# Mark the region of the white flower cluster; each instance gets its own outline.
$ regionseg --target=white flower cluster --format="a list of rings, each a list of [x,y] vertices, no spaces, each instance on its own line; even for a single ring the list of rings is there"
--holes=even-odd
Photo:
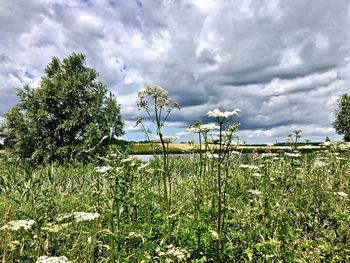
[[[208,117],[217,118],[227,118],[232,117],[236,115],[240,112],[240,109],[236,109],[232,111],[228,111],[222,112],[218,109],[216,108],[213,110],[208,112]]]
[[[320,160],[317,160],[314,162],[314,166],[317,168],[321,168],[326,166],[326,163]]]
[[[262,192],[257,190],[249,190],[247,191],[253,195],[258,196],[259,196],[263,193]]]
[[[112,169],[112,167],[108,166],[103,166],[101,167],[96,167],[95,170],[96,172],[101,173],[105,173]]]
[[[95,219],[99,218],[100,215],[97,213],[78,212],[73,212],[72,214],[76,222],[89,221],[95,220]]]
[[[258,178],[262,177],[262,174],[260,173],[253,173],[252,176]]]
[[[71,218],[73,217],[76,222],[91,221],[96,219],[99,218],[100,215],[98,213],[82,212],[74,212],[70,213],[61,215],[58,216],[57,220],[60,221]]]
[[[24,230],[28,230],[31,229],[36,222],[33,220],[14,220],[16,221],[11,221],[1,227],[0,230],[8,230],[17,231],[23,228]]]
[[[70,263],[70,261],[68,261],[67,257],[64,256],[56,257],[41,256],[41,258],[40,256],[36,262],[37,263]]]
[[[176,247],[172,245],[168,245],[167,247],[167,251],[165,252],[161,251],[160,247],[157,247],[155,251],[159,256],[163,257],[167,257],[168,258],[164,261],[166,262],[186,262],[190,255],[185,249],[182,249],[178,247]],[[176,260],[174,261],[170,258],[174,258]]]
[[[140,98],[144,98],[146,96],[162,97],[166,97],[168,96],[168,92],[163,88],[161,86],[155,85],[149,85],[141,91],[140,91],[138,95]]]
[[[340,143],[338,146],[339,150],[344,151],[349,151],[350,149],[350,143],[346,142],[342,142],[344,143]]]
[[[285,152],[285,155],[293,158],[297,158],[301,156],[301,154],[299,153],[291,153]]]
[[[239,167],[243,169],[258,170],[259,170],[259,167],[254,165],[243,164],[242,163]]]
[[[217,130],[219,129],[219,125],[218,127],[217,125],[213,123],[208,123],[210,124],[204,124],[200,125],[197,127],[192,127],[187,129],[188,132],[198,133],[201,132],[203,133],[208,132],[212,130]]]

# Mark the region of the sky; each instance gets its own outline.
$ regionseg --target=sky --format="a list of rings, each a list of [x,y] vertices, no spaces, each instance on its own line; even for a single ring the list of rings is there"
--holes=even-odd
[[[16,90],[26,84],[34,88],[38,85],[44,69],[53,56],[64,58],[73,52],[85,53],[87,65],[96,69],[102,82],[114,93],[121,106],[122,117],[125,121],[125,140],[143,140],[144,136],[139,127],[134,127],[135,119],[146,115],[137,108],[137,93],[149,84],[161,85],[169,92],[169,96],[182,106],[181,111],[173,110],[163,134],[179,136],[178,142],[185,142],[195,137],[185,131],[192,121],[199,120],[205,123],[213,122],[207,116],[207,112],[215,108],[225,111],[231,111],[238,107],[241,111],[234,121],[240,124],[238,135],[241,142],[254,143],[272,143],[284,140],[293,129],[302,129],[303,140],[323,141],[327,136],[333,139],[341,139],[332,127],[338,96],[350,90],[350,2],[346,0],[257,0],[94,0],[0,0],[0,122],[5,113],[17,102]]]

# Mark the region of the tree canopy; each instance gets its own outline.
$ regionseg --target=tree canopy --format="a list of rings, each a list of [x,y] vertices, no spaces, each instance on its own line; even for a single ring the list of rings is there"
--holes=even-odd
[[[94,154],[102,153],[106,149],[107,145],[103,139],[107,137],[117,137],[123,134],[123,123],[120,113],[120,107],[117,103],[115,98],[103,83],[97,80],[98,74],[96,70],[86,66],[84,55],[74,53],[61,61],[55,56],[47,67],[38,87],[32,88],[26,85],[18,91],[19,102],[5,114],[3,123],[0,129],[0,136],[3,140],[5,149],[14,157],[25,158],[37,163],[57,161],[62,162],[77,160],[85,161]]]
[[[338,103],[338,108],[336,111],[335,116],[335,120],[333,124],[334,127],[339,134],[344,135],[344,140],[348,142],[350,141],[350,96],[346,93],[339,98]]]

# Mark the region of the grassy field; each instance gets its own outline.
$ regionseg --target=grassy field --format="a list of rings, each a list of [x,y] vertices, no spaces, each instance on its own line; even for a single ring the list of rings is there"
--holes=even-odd
[[[215,262],[217,258],[216,244],[220,238],[220,262],[350,262],[350,210],[348,193],[350,193],[350,161],[348,153],[324,152],[317,153],[246,154],[233,153],[225,159],[220,159],[212,153],[187,159],[176,157],[168,159],[167,196],[168,203],[164,203],[165,192],[162,177],[162,159],[155,159],[149,164],[126,156],[112,155],[100,163],[67,167],[50,166],[33,169],[29,167],[1,162],[0,185],[0,252],[3,262],[46,262],[37,260],[40,256],[64,257],[71,262]],[[220,235],[217,230],[219,196],[222,208],[220,212]],[[221,181],[222,195],[218,194],[218,177]],[[221,177],[217,176],[219,169]]]

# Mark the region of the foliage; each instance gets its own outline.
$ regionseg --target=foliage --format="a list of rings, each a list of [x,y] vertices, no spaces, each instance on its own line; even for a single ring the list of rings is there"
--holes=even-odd
[[[298,148],[298,140],[303,137],[301,136],[302,130],[299,129],[295,129],[291,132],[293,133],[288,134],[287,138],[287,142],[286,143],[291,146],[292,149],[296,151]]]
[[[339,98],[338,103],[338,108],[335,113],[335,120],[333,124],[334,128],[336,129],[337,133],[344,135],[344,140],[348,142],[350,141],[350,96],[346,93]]]
[[[27,85],[18,91],[19,103],[10,109],[5,115],[4,122],[1,128],[1,136],[4,141],[5,148],[9,151],[11,156],[22,159],[27,158],[33,162],[38,163],[57,161],[61,163],[76,160],[86,161],[96,153],[102,153],[108,145],[102,138],[113,138],[122,134],[123,123],[120,114],[120,108],[112,94],[108,95],[106,86],[97,79],[98,73],[85,65],[85,55],[74,53],[61,61],[55,56],[45,70],[45,74],[41,79],[38,88],[31,88]]]
[[[0,254],[5,262],[35,262],[41,256],[66,257],[72,262],[213,262],[216,257],[215,252],[217,215],[216,206],[217,177],[213,176],[218,167],[216,158],[207,158],[201,163],[198,155],[191,158],[169,157],[169,169],[173,177],[173,204],[170,215],[172,228],[168,225],[168,214],[163,208],[161,176],[158,172],[161,166],[155,158],[149,164],[121,155],[110,155],[102,168],[91,164],[72,167],[50,166],[34,169],[0,162],[0,220]],[[230,153],[227,170],[223,171],[224,181],[223,209],[221,262],[346,262],[350,260],[350,237],[349,182],[350,160],[347,154],[320,151],[295,157],[284,154],[257,155]],[[32,228],[12,231],[5,227],[9,222],[23,219],[36,222]],[[71,216],[77,212],[92,216],[84,220],[78,220]],[[197,176],[203,164],[201,177]]]

